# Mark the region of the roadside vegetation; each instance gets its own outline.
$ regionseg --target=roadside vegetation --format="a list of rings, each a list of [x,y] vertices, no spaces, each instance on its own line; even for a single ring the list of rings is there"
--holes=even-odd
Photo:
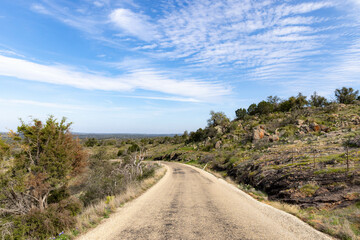
[[[70,133],[70,124],[64,120],[58,121],[51,116],[45,124],[35,119],[29,124],[22,122],[16,132],[10,132],[8,137],[0,141],[0,176],[1,180],[0,197],[0,226],[2,239],[69,239],[95,226],[125,202],[140,194],[165,173],[155,164],[144,164],[145,160],[165,161],[177,161],[198,166],[231,181],[254,198],[297,216],[318,229],[340,239],[360,239],[360,101],[359,92],[351,88],[335,89],[334,100],[330,101],[314,92],[309,98],[300,93],[287,99],[281,99],[276,96],[270,96],[265,100],[251,105],[246,109],[240,108],[235,111],[236,119],[230,120],[224,113],[211,111],[207,126],[194,131],[171,137],[160,137],[136,139],[101,139],[92,136],[78,140]]]
[[[127,145],[120,140],[105,140],[87,139],[82,143],[70,133],[71,123],[67,123],[65,118],[59,121],[51,117],[44,123],[34,118],[29,124],[22,121],[16,132],[10,131],[6,140],[0,140],[0,225],[1,239],[68,239],[82,232],[98,223],[126,201],[138,195],[153,184],[155,172],[160,167],[155,164],[144,164],[145,149],[133,143],[126,152],[115,151],[114,145]]]
[[[166,142],[150,149],[149,154],[153,160],[178,161],[199,166],[231,180],[241,188],[255,198],[295,215],[307,222],[316,228],[340,239],[360,239],[360,103],[359,92],[351,88],[335,89],[335,100],[331,101],[315,93],[309,98],[300,93],[287,99],[282,100],[275,96],[269,96],[266,100],[251,105],[246,109],[240,108],[235,111],[236,119],[231,121],[224,113],[211,111],[207,126],[190,133],[186,132],[181,136],[175,136]]]

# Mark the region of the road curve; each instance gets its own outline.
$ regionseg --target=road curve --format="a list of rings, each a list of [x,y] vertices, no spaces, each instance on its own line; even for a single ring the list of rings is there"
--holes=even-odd
[[[106,221],[78,239],[158,239],[241,239],[313,239],[320,240],[329,238],[293,216],[262,203],[258,202],[225,181],[197,168],[177,163],[164,163],[167,168],[167,173],[159,182],[140,197],[122,207]]]

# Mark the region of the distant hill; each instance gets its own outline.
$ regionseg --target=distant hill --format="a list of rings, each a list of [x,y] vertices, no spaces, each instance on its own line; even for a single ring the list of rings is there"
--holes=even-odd
[[[173,137],[177,134],[141,134],[121,133],[80,133],[74,132],[73,134],[81,139],[89,138],[102,139],[138,139],[145,138],[164,137]]]
[[[177,134],[142,134],[122,133],[83,133],[73,132],[72,134],[80,138],[81,139],[91,138],[100,139],[137,139],[146,138],[165,137],[173,137]],[[0,137],[7,138],[8,133],[4,132],[0,132]]]

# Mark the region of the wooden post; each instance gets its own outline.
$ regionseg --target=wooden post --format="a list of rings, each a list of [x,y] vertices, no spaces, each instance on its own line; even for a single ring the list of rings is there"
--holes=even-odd
[[[349,148],[347,144],[346,146],[346,158],[347,172],[349,172]]]
[[[313,158],[314,170],[316,167],[316,149],[314,149],[313,152]]]

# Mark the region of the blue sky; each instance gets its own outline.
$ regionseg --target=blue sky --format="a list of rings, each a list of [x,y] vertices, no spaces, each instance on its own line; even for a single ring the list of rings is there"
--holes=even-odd
[[[51,114],[59,118],[64,116],[74,123],[73,130],[78,132],[123,133],[181,133],[185,130],[193,130],[206,125],[210,110],[223,111],[232,119],[235,110],[274,95],[286,98],[299,92],[309,95],[316,91],[321,95],[332,98],[334,89],[344,86],[360,89],[360,0],[315,0],[311,1],[289,0],[280,1],[274,0],[255,1],[251,0],[157,0],[38,0],[10,0],[0,2],[0,131],[15,130],[20,118],[28,121],[31,117],[44,119]]]

